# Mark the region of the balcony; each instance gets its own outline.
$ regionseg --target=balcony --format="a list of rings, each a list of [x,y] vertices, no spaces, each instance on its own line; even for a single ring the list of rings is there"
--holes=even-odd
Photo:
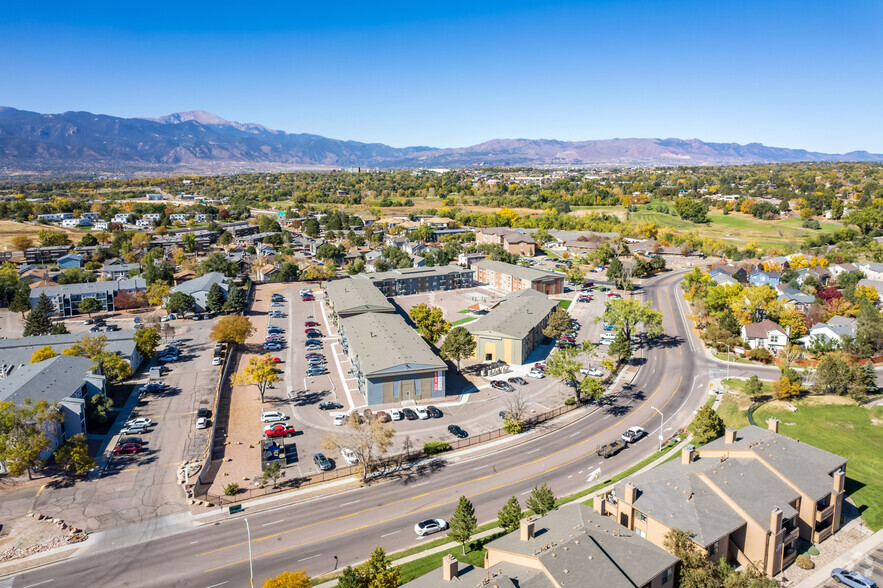
[[[834,511],[834,504],[832,503],[825,508],[817,510],[815,521],[818,522],[824,521],[832,516]]]
[[[819,543],[823,541],[827,538],[832,534],[832,527],[830,525],[821,530],[816,532],[816,537],[814,541],[815,543]]]
[[[783,542],[786,546],[799,538],[799,528],[795,525],[791,530],[786,528]]]

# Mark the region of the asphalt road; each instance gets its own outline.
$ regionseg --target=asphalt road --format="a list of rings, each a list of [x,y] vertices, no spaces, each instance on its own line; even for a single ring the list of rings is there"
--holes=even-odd
[[[587,477],[600,466],[602,479],[642,460],[656,450],[660,420],[665,438],[687,424],[706,399],[711,365],[685,318],[676,290],[679,273],[660,277],[638,295],[663,311],[665,335],[644,351],[646,361],[631,386],[590,416],[510,449],[441,461],[419,468],[402,477],[368,487],[282,507],[249,516],[255,582],[287,570],[303,568],[313,577],[365,559],[376,544],[390,551],[418,545],[412,525],[425,518],[450,518],[459,495],[467,495],[475,506],[479,521],[491,521],[502,504],[513,494],[523,502],[532,487],[547,482],[557,495],[565,495],[591,485]],[[232,518],[221,523],[197,527],[189,531],[112,550],[97,545],[73,559],[17,576],[13,581],[14,588],[42,585],[185,586],[215,587],[248,585],[249,555],[244,518]],[[624,429],[637,424],[646,427],[651,436],[607,461],[593,454],[598,445],[615,440]]]

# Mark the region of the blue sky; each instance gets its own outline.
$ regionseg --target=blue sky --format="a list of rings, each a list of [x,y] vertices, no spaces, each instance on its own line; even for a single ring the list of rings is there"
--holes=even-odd
[[[532,2],[485,0],[430,2],[198,2],[157,0],[149,3],[90,1],[78,3],[47,1],[4,5],[0,30],[0,105],[44,112],[82,110],[119,116],[154,116],[199,108],[239,122],[256,122],[272,128],[395,145],[464,146],[495,138],[601,139],[619,137],[673,137],[769,145],[835,152],[863,149],[883,154],[883,33],[883,3],[878,1],[828,2],[686,2],[682,1]]]

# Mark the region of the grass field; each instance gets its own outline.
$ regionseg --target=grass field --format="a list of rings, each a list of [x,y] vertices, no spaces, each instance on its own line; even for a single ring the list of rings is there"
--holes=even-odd
[[[12,250],[12,239],[17,236],[24,235],[32,237],[34,241],[34,245],[38,246],[37,237],[38,231],[46,228],[61,232],[68,234],[70,239],[76,244],[82,237],[82,233],[74,229],[70,229],[54,226],[38,225],[2,220],[0,223],[0,250]]]
[[[453,326],[457,326],[465,324],[477,320],[478,317],[468,317],[464,318],[451,322],[452,327]]]
[[[755,421],[761,423],[774,416],[780,419],[780,432],[801,441],[848,458],[846,491],[859,509],[866,524],[875,531],[883,528],[883,485],[880,481],[880,473],[883,469],[883,406],[877,406],[870,409],[852,404],[819,404],[810,399],[793,402],[797,407],[797,412],[790,412],[783,403],[776,402],[760,407],[754,414]]]

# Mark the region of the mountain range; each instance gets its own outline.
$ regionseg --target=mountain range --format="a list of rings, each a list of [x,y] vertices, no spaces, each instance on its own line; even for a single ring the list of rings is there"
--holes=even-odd
[[[460,148],[436,148],[424,146],[397,148],[382,144],[332,139],[317,135],[273,130],[258,124],[233,122],[203,111],[180,112],[157,118],[123,118],[85,112],[44,114],[0,106],[0,172],[108,172],[122,174],[167,173],[222,173],[354,167],[371,168],[416,168],[500,166],[634,166],[665,165],[723,165],[807,161],[864,161],[883,162],[883,155],[863,151],[835,154],[766,146],[762,144],[715,143],[698,140],[636,138],[578,141],[500,139]]]

